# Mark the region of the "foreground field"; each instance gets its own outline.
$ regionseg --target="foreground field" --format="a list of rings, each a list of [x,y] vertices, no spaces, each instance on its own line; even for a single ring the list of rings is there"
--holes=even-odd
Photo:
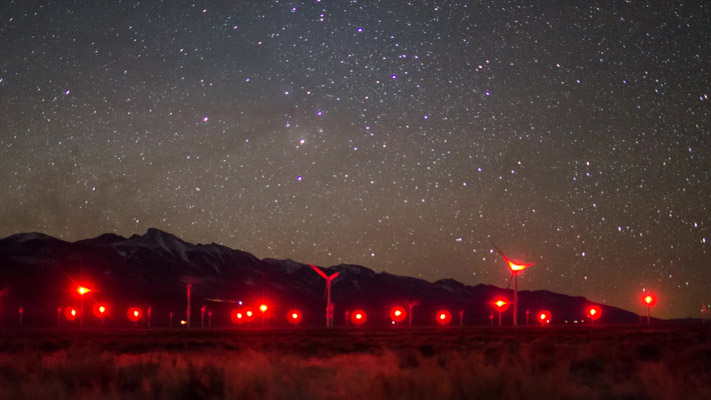
[[[0,399],[86,399],[90,398],[173,399],[566,399],[711,399],[711,326],[679,325],[646,327],[560,327],[510,329],[352,330],[209,331],[203,330],[73,331],[0,331]]]

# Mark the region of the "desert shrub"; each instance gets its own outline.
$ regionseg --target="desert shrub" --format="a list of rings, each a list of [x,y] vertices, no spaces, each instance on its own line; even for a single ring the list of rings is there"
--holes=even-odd
[[[391,399],[664,399],[711,399],[711,343],[696,332],[680,330],[642,332],[625,328],[611,328],[595,332],[560,329],[476,332],[454,333],[447,331],[409,333],[345,332],[316,331],[313,338],[306,332],[256,333],[233,335],[216,333],[212,336],[200,333],[158,334],[154,336],[58,337],[8,341],[19,345],[11,352],[0,352],[0,399],[266,399],[339,399],[344,398]]]

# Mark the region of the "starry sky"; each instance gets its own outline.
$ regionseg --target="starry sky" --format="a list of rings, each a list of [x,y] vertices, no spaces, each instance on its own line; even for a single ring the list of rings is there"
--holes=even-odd
[[[468,284],[507,285],[510,272],[492,244],[518,260],[537,263],[519,278],[520,289],[543,289],[580,296],[642,313],[641,293],[652,290],[660,299],[652,314],[663,318],[700,316],[702,302],[711,303],[711,136],[709,120],[711,99],[711,4],[703,0],[653,4],[646,1],[476,1],[305,0],[295,1],[15,1],[3,5],[0,31],[0,237],[34,230],[72,241],[112,232],[128,236],[156,227],[194,243],[218,243],[263,257],[286,258],[322,265],[349,263],[430,280],[453,278]]]

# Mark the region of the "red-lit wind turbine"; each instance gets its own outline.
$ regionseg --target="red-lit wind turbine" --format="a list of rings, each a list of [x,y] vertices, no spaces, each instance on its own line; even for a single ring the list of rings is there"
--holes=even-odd
[[[333,321],[334,307],[331,301],[331,282],[339,275],[338,271],[330,276],[328,276],[321,270],[313,265],[309,266],[318,273],[322,277],[326,280],[326,327],[333,327]]]
[[[518,303],[517,286],[517,280],[518,274],[530,266],[534,265],[534,263],[523,263],[515,262],[511,260],[499,249],[492,243],[494,247],[498,252],[505,260],[509,266],[514,280],[514,297],[513,304],[514,308],[513,313],[513,325],[517,326]]]

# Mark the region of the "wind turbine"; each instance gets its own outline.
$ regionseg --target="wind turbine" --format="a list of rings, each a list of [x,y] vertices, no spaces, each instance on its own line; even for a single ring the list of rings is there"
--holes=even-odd
[[[330,276],[328,276],[321,270],[313,265],[310,265],[310,267],[326,280],[326,298],[327,296],[326,305],[326,327],[333,327],[333,323],[334,307],[331,301],[331,282],[339,275],[338,271]]]
[[[534,263],[521,263],[512,261],[499,249],[492,243],[493,246],[498,252],[505,260],[508,264],[511,270],[512,276],[514,280],[514,298],[513,303],[514,307],[513,316],[513,325],[517,326],[518,301],[517,288],[517,278],[518,274],[530,266],[534,265]]]

